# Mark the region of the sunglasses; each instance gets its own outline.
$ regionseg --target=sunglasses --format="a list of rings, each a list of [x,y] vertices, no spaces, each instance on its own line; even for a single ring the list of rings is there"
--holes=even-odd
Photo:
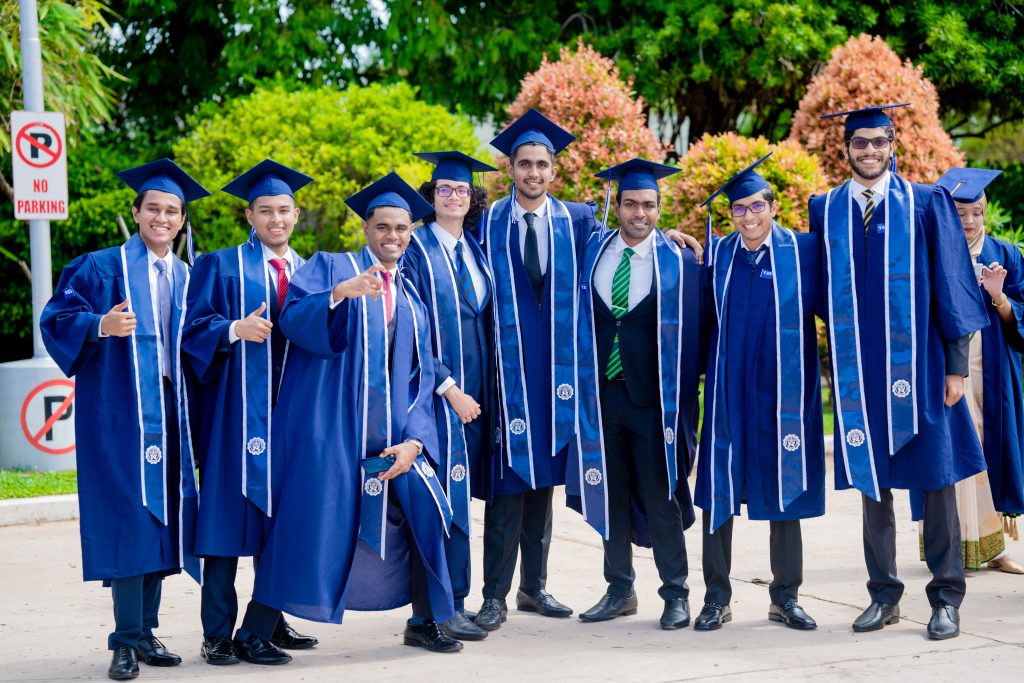
[[[733,217],[741,217],[745,215],[749,209],[750,213],[759,214],[763,212],[769,207],[769,202],[754,202],[748,206],[733,206],[729,208]]]
[[[850,140],[851,147],[858,150],[863,150],[868,148],[869,144],[876,149],[883,149],[891,143],[892,138],[884,137],[869,138],[859,137],[855,137]]]
[[[450,197],[453,193],[460,198],[468,198],[471,194],[471,188],[465,187],[454,188],[449,186],[442,185],[435,188],[436,194],[444,199]]]

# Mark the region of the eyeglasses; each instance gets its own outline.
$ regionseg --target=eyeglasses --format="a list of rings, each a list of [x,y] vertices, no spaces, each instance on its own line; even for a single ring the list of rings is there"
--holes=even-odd
[[[460,198],[468,198],[471,194],[471,188],[465,187],[454,188],[450,186],[443,185],[435,187],[436,194],[444,199],[450,197],[453,193]]]
[[[870,143],[875,149],[883,149],[890,143],[892,139],[887,137],[866,138],[862,137],[855,137],[850,140],[851,147],[858,150],[866,150]]]
[[[747,206],[738,205],[730,207],[731,214],[735,217],[743,217],[749,209],[750,213],[759,214],[763,212],[768,208],[769,204],[768,202],[756,202]]]

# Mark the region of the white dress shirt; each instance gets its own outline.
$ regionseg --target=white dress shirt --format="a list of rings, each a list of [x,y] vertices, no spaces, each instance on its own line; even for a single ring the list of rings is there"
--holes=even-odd
[[[653,281],[654,269],[654,257],[653,250],[654,230],[645,239],[632,248],[634,252],[630,258],[630,275],[628,299],[628,307],[631,311],[650,293]],[[611,294],[614,275],[621,261],[623,252],[629,246],[623,241],[621,233],[616,235],[602,253],[595,267],[592,286],[610,310],[612,306]]]
[[[532,212],[537,215],[534,221],[534,228],[537,238],[538,255],[541,273],[546,274],[548,261],[549,243],[549,231],[550,200],[546,197],[541,206]],[[527,211],[522,207],[517,200],[513,205],[514,216],[518,223],[519,229],[519,241],[520,253],[525,260],[525,253],[526,237],[528,228],[524,216]]]
[[[488,291],[488,284],[483,272],[479,265],[473,252],[464,237],[457,239],[435,222],[430,224],[430,228],[445,250],[452,263],[453,271],[457,273],[455,266],[456,262],[456,245],[461,242],[463,246],[462,250],[465,263],[469,272],[477,302],[483,302]]]
[[[866,190],[870,189],[874,196],[874,204],[876,207],[886,198],[890,176],[890,172],[887,169],[880,178],[869,188],[863,185],[856,180],[851,178],[850,191],[854,199],[860,208],[862,216],[865,210],[867,200],[862,193]]]
[[[749,252],[756,252],[763,247],[769,246],[769,249],[772,235],[772,231],[770,229],[768,233],[765,237],[762,242],[752,249],[748,248],[745,241],[740,237],[740,244],[741,248]],[[767,252],[763,252],[756,257],[755,264],[760,264]]]
[[[265,266],[270,279],[270,295],[276,298],[277,294],[278,271],[270,262],[271,259],[282,258],[286,259],[285,273],[290,283],[295,270],[295,256],[290,248],[286,251],[285,255],[280,257],[264,244],[261,242]],[[232,345],[240,339],[235,332],[235,327],[238,321],[236,320],[229,327],[229,340]],[[257,309],[259,305],[254,305],[250,311],[242,311],[242,315],[247,316]],[[240,281],[239,286],[244,286],[244,274],[240,272]],[[271,306],[271,302],[268,301],[266,305]]]

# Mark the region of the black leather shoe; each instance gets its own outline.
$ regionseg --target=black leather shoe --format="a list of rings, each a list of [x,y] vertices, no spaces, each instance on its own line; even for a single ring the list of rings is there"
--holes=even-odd
[[[139,674],[139,668],[135,649],[127,646],[120,646],[112,651],[112,660],[107,672],[108,678],[115,680],[128,680],[137,678]]]
[[[941,640],[957,637],[960,633],[958,608],[951,605],[940,603],[933,608],[932,615],[928,624],[927,632],[930,639]]]
[[[296,632],[285,620],[282,616],[278,621],[271,639],[272,644],[280,648],[298,650],[311,648],[318,644],[318,639],[312,636],[302,635]]]
[[[445,634],[438,624],[431,619],[422,624],[417,625],[407,624],[404,633],[404,645],[421,647],[429,651],[439,653],[455,653],[463,650],[463,644]]]
[[[694,622],[694,629],[698,631],[707,631],[720,629],[724,623],[729,623],[732,619],[732,615],[730,605],[721,605],[713,603],[709,603],[704,605],[700,613]]]
[[[483,629],[487,631],[493,631],[498,629],[502,623],[507,620],[507,606],[504,599],[489,598],[484,600],[480,610],[476,615],[475,624]]]
[[[768,616],[770,621],[784,623],[787,627],[800,630],[811,630],[816,628],[817,624],[804,610],[797,602],[796,600],[790,599],[782,606],[771,603]]]
[[[181,657],[175,654],[168,652],[164,645],[154,636],[150,636],[139,640],[136,646],[137,659],[151,666],[166,667],[176,666],[182,662]]]
[[[665,600],[665,606],[660,621],[660,625],[663,630],[675,630],[689,626],[690,622],[690,614],[688,601],[683,598],[673,598]]]
[[[264,640],[253,634],[249,634],[244,640],[236,636],[232,642],[239,659],[255,664],[264,665],[281,665],[292,661],[292,657],[272,643]]]
[[[201,650],[201,655],[209,665],[230,665],[239,663],[239,659],[232,642],[231,638],[226,636],[215,636],[210,638],[205,638]]]
[[[853,631],[858,632],[868,632],[882,629],[885,626],[899,623],[900,619],[900,613],[898,605],[873,602],[855,621],[852,626]]]
[[[469,621],[474,621],[478,613],[476,612],[465,610],[461,610],[460,613],[464,615]]]
[[[516,601],[517,609],[521,611],[535,612],[545,617],[564,618],[571,616],[573,610],[557,601],[552,595],[542,588],[532,593],[528,594],[521,590],[518,591]]]
[[[479,641],[484,639],[489,635],[487,631],[471,621],[461,612],[455,612],[453,618],[448,621],[441,624],[442,629],[446,635],[453,639],[463,641]]]
[[[628,596],[622,597],[605,594],[596,605],[579,615],[579,620],[587,622],[598,622],[611,620],[617,617],[635,615],[638,607],[638,600],[635,592],[631,592]]]

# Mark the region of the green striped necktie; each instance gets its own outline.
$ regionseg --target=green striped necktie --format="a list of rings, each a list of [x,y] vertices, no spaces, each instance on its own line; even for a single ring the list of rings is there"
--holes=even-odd
[[[623,252],[621,260],[615,271],[612,282],[611,309],[615,318],[621,318],[628,312],[630,276],[630,259],[634,252],[632,248],[626,247]],[[612,342],[612,348],[609,357],[606,370],[606,376],[609,380],[614,379],[622,372],[622,363],[620,353],[618,330]]]

